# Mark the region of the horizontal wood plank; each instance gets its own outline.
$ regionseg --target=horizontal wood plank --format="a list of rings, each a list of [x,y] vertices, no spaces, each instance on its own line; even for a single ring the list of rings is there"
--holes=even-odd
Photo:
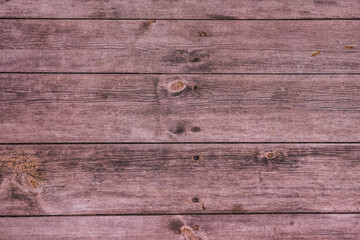
[[[253,239],[335,239],[360,239],[360,216],[352,214],[345,215],[224,215],[192,216],[113,216],[79,217],[23,218],[0,218],[0,233],[2,238],[7,239],[86,239],[126,239],[137,240],[150,239],[165,240],[172,239],[195,240],[242,239],[246,240]]]
[[[360,73],[360,44],[360,21],[196,21],[168,21],[164,20],[132,21],[86,21],[64,20],[0,20],[0,72],[89,72],[106,73],[111,72],[126,73]]]
[[[92,18],[100,19],[109,18],[125,19],[123,18],[146,18],[195,19],[274,19],[288,18],[290,19],[303,18],[360,18],[359,12],[360,4],[358,0],[313,0],[299,1],[277,0],[263,0],[259,1],[247,0],[236,1],[230,0],[222,0],[221,2],[213,0],[203,0],[181,1],[173,0],[169,1],[147,0],[125,0],[119,1],[115,0],[99,1],[77,0],[39,0],[35,1],[17,0],[0,0],[0,17],[5,18]]]
[[[254,76],[232,75],[85,75],[25,74],[0,74],[0,143],[49,142],[358,142],[360,129],[360,76],[355,75],[329,76]]]
[[[0,145],[0,202],[0,215],[41,215],[98,214],[219,213],[234,213],[323,212],[327,213],[348,212],[359,212],[360,200],[360,144],[330,144],[326,145],[316,144],[287,144],[283,145],[257,144],[246,145],[242,144],[160,144],[76,145]]]

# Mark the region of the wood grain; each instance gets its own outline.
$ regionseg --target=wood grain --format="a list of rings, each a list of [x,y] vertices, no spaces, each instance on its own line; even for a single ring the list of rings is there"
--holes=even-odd
[[[360,76],[341,75],[337,76],[254,76],[232,75],[84,75],[30,74],[0,74],[0,143],[49,142],[358,142],[360,129]]]
[[[268,144],[158,144],[84,145],[4,145],[0,147],[0,173],[1,177],[0,192],[0,215],[39,215],[106,214],[219,213],[277,213],[292,212],[296,213],[311,212],[335,213],[342,212],[359,212],[360,184],[360,144],[354,144],[278,144],[274,145]]]
[[[345,215],[224,215],[192,216],[127,216],[83,217],[21,218],[0,218],[0,234],[3,239],[65,239],[127,239],[131,240],[150,239],[165,240],[172,239],[197,240],[242,239],[246,240],[253,239],[334,239],[360,239],[360,231],[358,227],[360,223],[359,215],[347,214]]]
[[[287,18],[292,19],[300,18],[304,19],[315,18],[359,18],[359,13],[360,3],[356,0],[310,0],[298,1],[276,0],[262,0],[258,1],[248,0],[235,1],[229,0],[222,0],[221,2],[213,0],[204,0],[182,1],[172,0],[168,1],[150,0],[124,0],[120,1],[114,0],[99,1],[79,0],[64,0],[60,1],[52,0],[39,0],[35,1],[17,0],[0,0],[0,17],[5,18],[92,18],[100,19],[109,18],[125,19],[128,18],[151,18],[190,19],[275,19]]]
[[[200,21],[157,21],[153,20],[143,21],[86,21],[64,20],[0,20],[0,72],[100,72],[137,73],[360,73],[360,44],[360,21]],[[345,46],[355,47],[350,49]]]

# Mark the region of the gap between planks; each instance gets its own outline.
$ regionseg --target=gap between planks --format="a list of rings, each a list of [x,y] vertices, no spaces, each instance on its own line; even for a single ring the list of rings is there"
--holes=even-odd
[[[157,73],[127,72],[0,72],[0,74],[7,74],[30,75],[34,75],[38,74],[45,75],[55,75],[59,74],[64,75],[201,75],[223,75],[227,76],[231,75],[238,76],[248,76],[246,75],[253,76],[329,76],[336,75],[334,76],[349,75],[356,75],[354,76],[360,75],[360,73],[212,73],[208,72],[200,73],[202,72],[184,73],[171,73],[161,72]]]
[[[252,18],[242,19],[229,19],[225,18],[213,19],[205,18],[201,19],[191,18],[14,18],[0,17],[0,20],[62,20],[60,21],[66,20],[89,21],[139,21],[147,20],[152,19],[150,20],[169,21],[342,21],[353,20],[358,21],[360,18],[298,18],[290,19],[292,18],[270,19],[256,19]]]
[[[25,142],[23,143],[0,143],[0,146],[15,145],[20,145],[18,146],[25,145],[180,145],[187,144],[185,145],[200,144],[211,144],[222,145],[220,144],[243,145],[254,144],[254,145],[258,144],[281,145],[286,144],[284,145],[302,144],[306,145],[306,144],[310,145],[314,144],[321,145],[329,145],[333,144],[335,145],[342,144],[346,145],[353,144],[360,144],[360,142]]]
[[[112,217],[133,216],[217,216],[240,215],[271,215],[319,215],[360,215],[360,212],[271,212],[273,213],[267,212],[251,212],[247,213],[154,213],[132,214],[72,214],[40,215],[0,215],[0,218],[45,218],[68,217]]]

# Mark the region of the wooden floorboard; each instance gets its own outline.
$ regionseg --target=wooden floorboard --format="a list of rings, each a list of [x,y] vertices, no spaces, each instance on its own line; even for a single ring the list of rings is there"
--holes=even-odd
[[[35,1],[17,0],[0,0],[0,17],[5,18],[92,18],[100,19],[109,18],[150,18],[191,19],[277,19],[285,18],[290,19],[302,18],[300,19],[323,18],[360,18],[359,12],[360,4],[358,0],[311,0],[301,1],[275,0],[271,1],[267,0],[256,1],[250,0],[243,0],[239,1],[225,0],[220,1],[210,0],[176,1],[178,0],[165,1],[153,0],[124,0],[120,1],[114,0],[101,1],[75,0],[65,0],[61,1],[51,0],[39,0]]]
[[[26,74],[0,74],[0,143],[71,142],[358,142],[360,127],[360,75],[325,76],[274,76],[212,75],[84,75]]]
[[[170,239],[181,240],[191,240],[248,239],[326,239],[340,240],[360,239],[360,232],[359,228],[360,220],[359,215],[310,215],[219,215],[197,216],[119,216],[97,217],[62,217],[40,218],[0,218],[0,233],[2,239],[37,239],[127,239],[132,240],[149,239],[166,240]]]
[[[241,213],[326,212],[330,213],[343,212],[359,212],[360,186],[360,164],[359,159],[360,145],[356,144],[250,144],[143,144],[83,145],[36,145],[0,146],[0,202],[0,215],[37,215],[106,214],[213,213]]]
[[[360,73],[360,52],[359,37],[360,21],[205,21],[155,21],[151,20],[131,21],[86,21],[64,20],[0,20],[1,33],[0,42],[0,72],[93,72],[164,73],[324,73]]]

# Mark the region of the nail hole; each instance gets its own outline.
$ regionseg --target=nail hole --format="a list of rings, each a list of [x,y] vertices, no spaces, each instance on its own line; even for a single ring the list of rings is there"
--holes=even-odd
[[[150,28],[151,25],[157,21],[155,20],[148,20],[143,23],[143,28],[146,29]]]
[[[192,161],[199,161],[200,160],[200,156],[199,155],[195,155],[193,156],[192,157]]]
[[[206,32],[201,31],[200,34],[199,32],[200,37],[206,37],[207,36]]]
[[[194,197],[193,199],[192,197],[192,202],[197,203],[199,202],[199,198],[198,197]]]
[[[196,126],[195,126],[191,128],[191,131],[194,132],[200,132],[201,131],[200,127]]]
[[[194,231],[196,231],[200,230],[200,226],[199,226],[195,224],[191,226]]]
[[[190,60],[190,62],[199,62],[200,60],[200,58],[198,57],[192,57]]]
[[[195,91],[199,89],[200,88],[196,85],[194,85],[190,88],[194,91]]]

